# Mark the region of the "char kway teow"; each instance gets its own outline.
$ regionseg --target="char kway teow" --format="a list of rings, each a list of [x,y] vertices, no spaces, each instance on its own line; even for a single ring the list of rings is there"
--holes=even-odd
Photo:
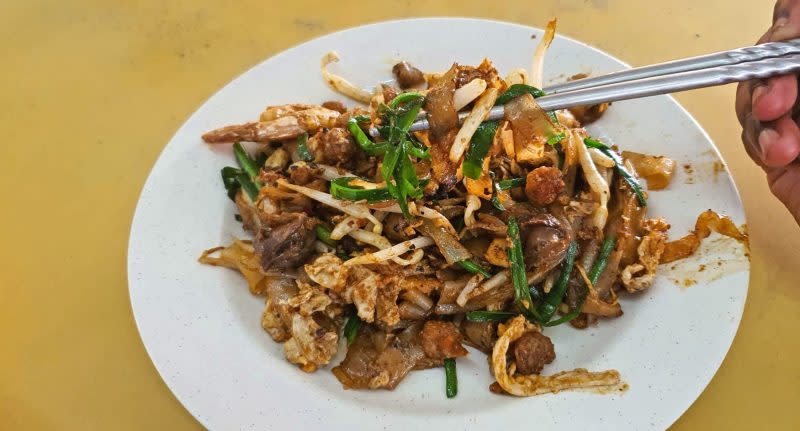
[[[599,118],[608,105],[545,113],[535,102],[542,95],[542,61],[556,29],[552,20],[534,53],[532,70],[514,69],[503,78],[488,59],[476,66],[455,64],[443,73],[426,73],[403,61],[391,68],[396,80],[369,92],[328,71],[328,64],[340,60],[334,51],[322,58],[322,77],[330,87],[362,105],[351,109],[339,102],[268,106],[255,122],[224,127],[202,135],[205,142],[216,145],[232,143],[237,166],[222,169],[223,184],[238,210],[238,218],[252,238],[204,251],[199,262],[240,270],[253,294],[267,298],[261,324],[275,342],[282,343],[286,359],[307,373],[329,364],[339,348],[346,348],[346,359],[331,369],[345,389],[394,389],[410,371],[444,366],[448,398],[457,393],[456,360],[468,354],[465,344],[490,355],[490,369],[496,381],[488,388],[495,393],[528,396],[571,389],[621,390],[627,387],[616,370],[592,371],[581,368],[547,375],[541,373],[557,354],[546,328],[567,323],[579,329],[624,315],[617,296],[638,293],[651,287],[660,264],[690,256],[712,230],[745,240],[731,220],[708,211],[700,215],[695,231],[677,241],[667,242],[668,222],[647,215],[647,190],[667,187],[676,166],[674,160],[620,150],[589,136],[581,125]],[[409,133],[409,126],[424,112],[431,123],[428,131]],[[505,117],[499,121],[484,121],[491,107],[505,105]],[[257,151],[247,151],[241,141],[257,143]],[[457,116],[461,111],[470,112],[462,122]]]

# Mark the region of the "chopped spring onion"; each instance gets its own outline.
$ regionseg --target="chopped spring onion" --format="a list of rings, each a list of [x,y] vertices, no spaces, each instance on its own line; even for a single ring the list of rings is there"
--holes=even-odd
[[[524,186],[526,182],[526,178],[513,178],[511,179],[502,180],[497,183],[497,188],[500,190],[508,190],[513,188],[520,187]]]
[[[603,243],[600,251],[588,274],[589,281],[594,285],[598,281],[600,276],[607,265],[608,258],[613,250],[616,243],[615,238],[607,238]],[[588,294],[588,287],[584,291],[580,300],[577,306],[567,314],[558,319],[545,323],[544,326],[550,327],[559,325],[570,321],[576,318],[581,313],[583,305]]]
[[[330,246],[335,248],[337,245],[339,243],[331,238],[331,231],[328,227],[323,224],[317,224],[315,227],[315,233],[318,239],[324,243]]]
[[[616,240],[614,237],[610,237],[605,239],[601,247],[599,254],[590,270],[588,275],[592,285],[597,283],[608,262],[608,259],[616,244]]]
[[[553,135],[548,138],[547,143],[549,145],[555,145],[561,142],[566,138],[566,134],[562,132],[563,133],[558,133]]]
[[[308,162],[309,161],[313,161],[314,159],[309,150],[307,145],[308,139],[308,133],[304,133],[297,138],[297,153],[301,160]]]
[[[235,178],[240,185],[242,189],[246,192],[248,196],[252,201],[256,201],[259,194],[259,187],[253,182],[248,174],[244,170],[239,170],[237,173]]]
[[[463,175],[473,179],[479,179],[481,175],[483,166],[484,160],[492,144],[499,123],[496,121],[488,121],[480,124],[470,140],[470,145],[466,153],[462,166]]]
[[[390,103],[391,108],[395,109],[402,104],[409,102],[420,102],[425,98],[421,93],[413,92],[403,92],[395,97]],[[411,121],[413,122],[413,118]]]
[[[545,296],[544,301],[540,304],[538,309],[539,313],[543,318],[542,322],[547,322],[552,318],[563,299],[567,289],[568,282],[573,270],[578,248],[577,241],[573,240],[568,247],[562,267],[561,273],[555,285]]]
[[[485,278],[490,278],[491,274],[482,267],[476,263],[471,260],[467,259],[458,262],[457,261],[458,265],[467,271],[474,274],[481,274]]]
[[[546,96],[546,93],[540,89],[526,84],[513,84],[504,93],[497,98],[495,105],[503,105],[520,96],[526,94],[531,94],[535,98]]]
[[[352,177],[341,177],[331,181],[330,192],[333,197],[340,200],[345,200],[356,201],[365,200],[370,203],[390,200],[391,196],[387,188],[364,189],[349,185],[349,183],[358,178]]]
[[[584,144],[588,147],[598,149],[605,155],[615,161],[615,169],[619,175],[623,178],[635,194],[640,206],[645,208],[646,204],[646,199],[642,190],[642,186],[634,176],[626,169],[620,156],[607,145],[591,138],[584,138]]]
[[[255,160],[250,156],[239,142],[236,142],[233,146],[234,154],[238,163],[256,185],[261,186],[257,182],[260,168]]]
[[[359,122],[368,121],[368,117],[362,116],[355,116],[348,119],[347,127],[357,143],[367,155],[374,156],[383,155],[386,151],[386,144],[376,144],[369,139],[359,125]]]
[[[446,385],[446,394],[447,398],[453,398],[457,395],[458,389],[458,384],[455,359],[451,358],[446,358],[444,362]]]
[[[496,311],[472,311],[465,314],[468,321],[473,322],[490,322],[505,321],[519,314],[512,312]]]
[[[357,336],[362,323],[361,319],[359,318],[357,314],[353,313],[347,320],[343,332],[345,337],[347,341],[348,346],[352,344],[355,340]]]
[[[238,181],[237,177],[241,170],[233,167],[224,167],[221,171],[221,177],[228,196],[231,200],[235,200],[236,194],[241,186]]]
[[[501,95],[498,98],[495,103],[495,106],[505,104],[514,99],[524,94],[530,94],[535,98],[542,97],[546,95],[544,91],[532,86],[524,84],[513,84]],[[554,124],[560,124],[554,112],[548,110],[547,115]]]
[[[536,303],[540,303],[544,298],[544,294],[536,287],[531,285],[530,290],[530,294],[532,298],[532,300]]]
[[[236,181],[247,194],[253,202],[257,199],[260,189],[263,185],[257,179],[259,174],[260,168],[255,160],[250,156],[238,141],[233,146],[234,155],[241,169],[229,168],[223,168],[222,172],[223,182],[225,183],[229,196],[231,196],[233,184],[231,178],[235,178]],[[232,195],[235,197],[235,190]]]
[[[537,322],[543,321],[540,315],[535,309],[533,305],[526,274],[518,221],[513,215],[508,221],[507,235],[512,245],[507,252],[511,272],[511,276],[515,295],[515,302],[528,319]]]
[[[396,199],[403,215],[407,218],[411,217],[408,207],[408,198],[416,199],[422,197],[422,190],[420,181],[416,174],[413,163],[410,157],[425,151],[421,148],[416,147],[408,135],[408,129],[417,117],[424,101],[424,96],[418,93],[410,92],[400,94],[387,105],[383,105],[382,111],[386,117],[387,131],[387,142],[382,145],[387,145],[381,168],[381,174],[385,181],[388,192],[392,197]]]

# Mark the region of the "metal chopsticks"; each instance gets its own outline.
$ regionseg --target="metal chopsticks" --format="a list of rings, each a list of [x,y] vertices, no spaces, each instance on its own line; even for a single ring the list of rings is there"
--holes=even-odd
[[[544,89],[547,94],[553,94],[599,86],[670,74],[710,68],[714,67],[731,65],[800,53],[800,38],[782,42],[776,42],[725,51],[636,68],[611,73],[595,77],[590,77],[555,85]]]
[[[549,111],[571,107],[640,98],[732,83],[800,72],[800,38],[784,42],[777,42],[733,50],[618,72],[606,75],[569,82],[544,89],[549,94],[536,100],[542,109]],[[490,112],[486,120],[495,120],[503,118],[504,114],[503,106],[496,106]],[[424,117],[412,124],[410,131],[426,130],[430,125]],[[470,112],[461,112],[458,119],[462,121]],[[377,131],[370,130],[371,135],[376,136]]]

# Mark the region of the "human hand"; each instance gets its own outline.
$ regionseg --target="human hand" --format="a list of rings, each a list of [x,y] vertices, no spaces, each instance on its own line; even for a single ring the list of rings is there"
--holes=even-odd
[[[800,154],[800,128],[797,123],[800,118],[800,103],[798,103],[798,75],[789,75],[763,80],[757,80],[740,83],[737,90],[736,111],[739,121],[743,128],[742,139],[749,156],[765,170],[771,191],[789,210],[800,225],[800,162],[795,161]],[[757,43],[779,41],[800,37],[800,0],[779,0],[775,6],[772,26]]]

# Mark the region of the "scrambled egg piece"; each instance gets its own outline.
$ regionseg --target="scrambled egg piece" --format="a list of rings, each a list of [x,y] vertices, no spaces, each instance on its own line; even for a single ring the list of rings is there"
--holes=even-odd
[[[647,233],[642,240],[637,250],[639,258],[639,262],[627,266],[621,273],[621,280],[627,291],[632,293],[644,290],[650,287],[654,280],[657,267],[665,248],[667,236],[666,232],[670,227],[662,218],[656,219],[649,219],[645,221],[643,226]]]
[[[516,364],[507,365],[507,353],[511,343],[517,340],[525,333],[531,331],[539,331],[539,328],[531,324],[522,316],[517,316],[506,325],[500,325],[498,329],[499,338],[494,346],[491,358],[491,367],[497,382],[504,392],[517,396],[530,396],[548,393],[555,393],[563,390],[580,389],[609,390],[623,390],[627,388],[626,384],[621,381],[619,372],[612,370],[600,372],[591,372],[581,368],[570,371],[559,372],[551,376],[531,375],[515,375]]]

